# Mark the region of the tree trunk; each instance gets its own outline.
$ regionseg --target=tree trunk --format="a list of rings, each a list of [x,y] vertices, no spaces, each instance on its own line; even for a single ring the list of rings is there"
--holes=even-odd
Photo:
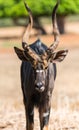
[[[47,33],[43,27],[38,17],[34,17],[34,28],[40,31],[42,35],[48,34]]]

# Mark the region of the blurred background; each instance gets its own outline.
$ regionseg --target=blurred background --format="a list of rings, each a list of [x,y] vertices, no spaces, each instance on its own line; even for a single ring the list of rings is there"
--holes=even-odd
[[[23,0],[5,0],[7,1],[0,0],[0,130],[4,129],[5,130],[18,130],[25,129],[25,121],[24,110],[20,81],[20,68],[21,62],[17,57],[15,53],[13,48],[14,46],[21,47],[21,45],[22,37],[26,28],[29,18],[28,13],[25,8]],[[55,86],[52,97],[52,105],[50,123],[50,130],[79,130],[79,0],[60,0],[60,4],[57,13],[57,20],[60,33],[60,41],[59,45],[57,49],[66,49],[70,50],[65,60],[61,63],[57,63],[57,77],[55,82]],[[27,2],[32,11],[34,20],[34,26],[31,32],[31,36],[29,40],[29,44],[33,43],[37,38],[40,38],[42,42],[49,46],[53,43],[53,33],[52,20],[51,16],[52,14],[52,10],[56,2],[56,0],[47,0],[49,1],[41,0],[27,0]],[[35,129],[38,130],[39,126],[37,110],[36,109],[35,124]]]

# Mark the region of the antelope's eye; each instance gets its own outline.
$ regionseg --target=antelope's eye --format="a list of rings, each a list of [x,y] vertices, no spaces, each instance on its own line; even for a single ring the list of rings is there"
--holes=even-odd
[[[43,70],[46,70],[48,67],[49,66],[43,66]]]
[[[45,68],[45,71],[48,67],[47,65]]]

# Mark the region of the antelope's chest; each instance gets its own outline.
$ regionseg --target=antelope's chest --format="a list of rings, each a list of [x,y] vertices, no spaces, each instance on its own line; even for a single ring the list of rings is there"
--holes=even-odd
[[[31,102],[35,105],[33,106],[39,107],[44,105],[48,102],[49,102],[52,95],[52,91],[50,89],[49,91],[45,91],[41,93],[37,92],[37,91],[31,95]]]

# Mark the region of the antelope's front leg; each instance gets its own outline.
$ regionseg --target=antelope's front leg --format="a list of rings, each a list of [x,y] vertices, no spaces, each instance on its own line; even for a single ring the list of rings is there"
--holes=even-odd
[[[41,130],[48,130],[49,119],[50,113],[50,108],[49,104],[45,105],[44,107],[42,106],[39,111],[40,123]]]
[[[34,107],[31,105],[27,105],[26,108],[26,130],[33,130],[34,128]]]

